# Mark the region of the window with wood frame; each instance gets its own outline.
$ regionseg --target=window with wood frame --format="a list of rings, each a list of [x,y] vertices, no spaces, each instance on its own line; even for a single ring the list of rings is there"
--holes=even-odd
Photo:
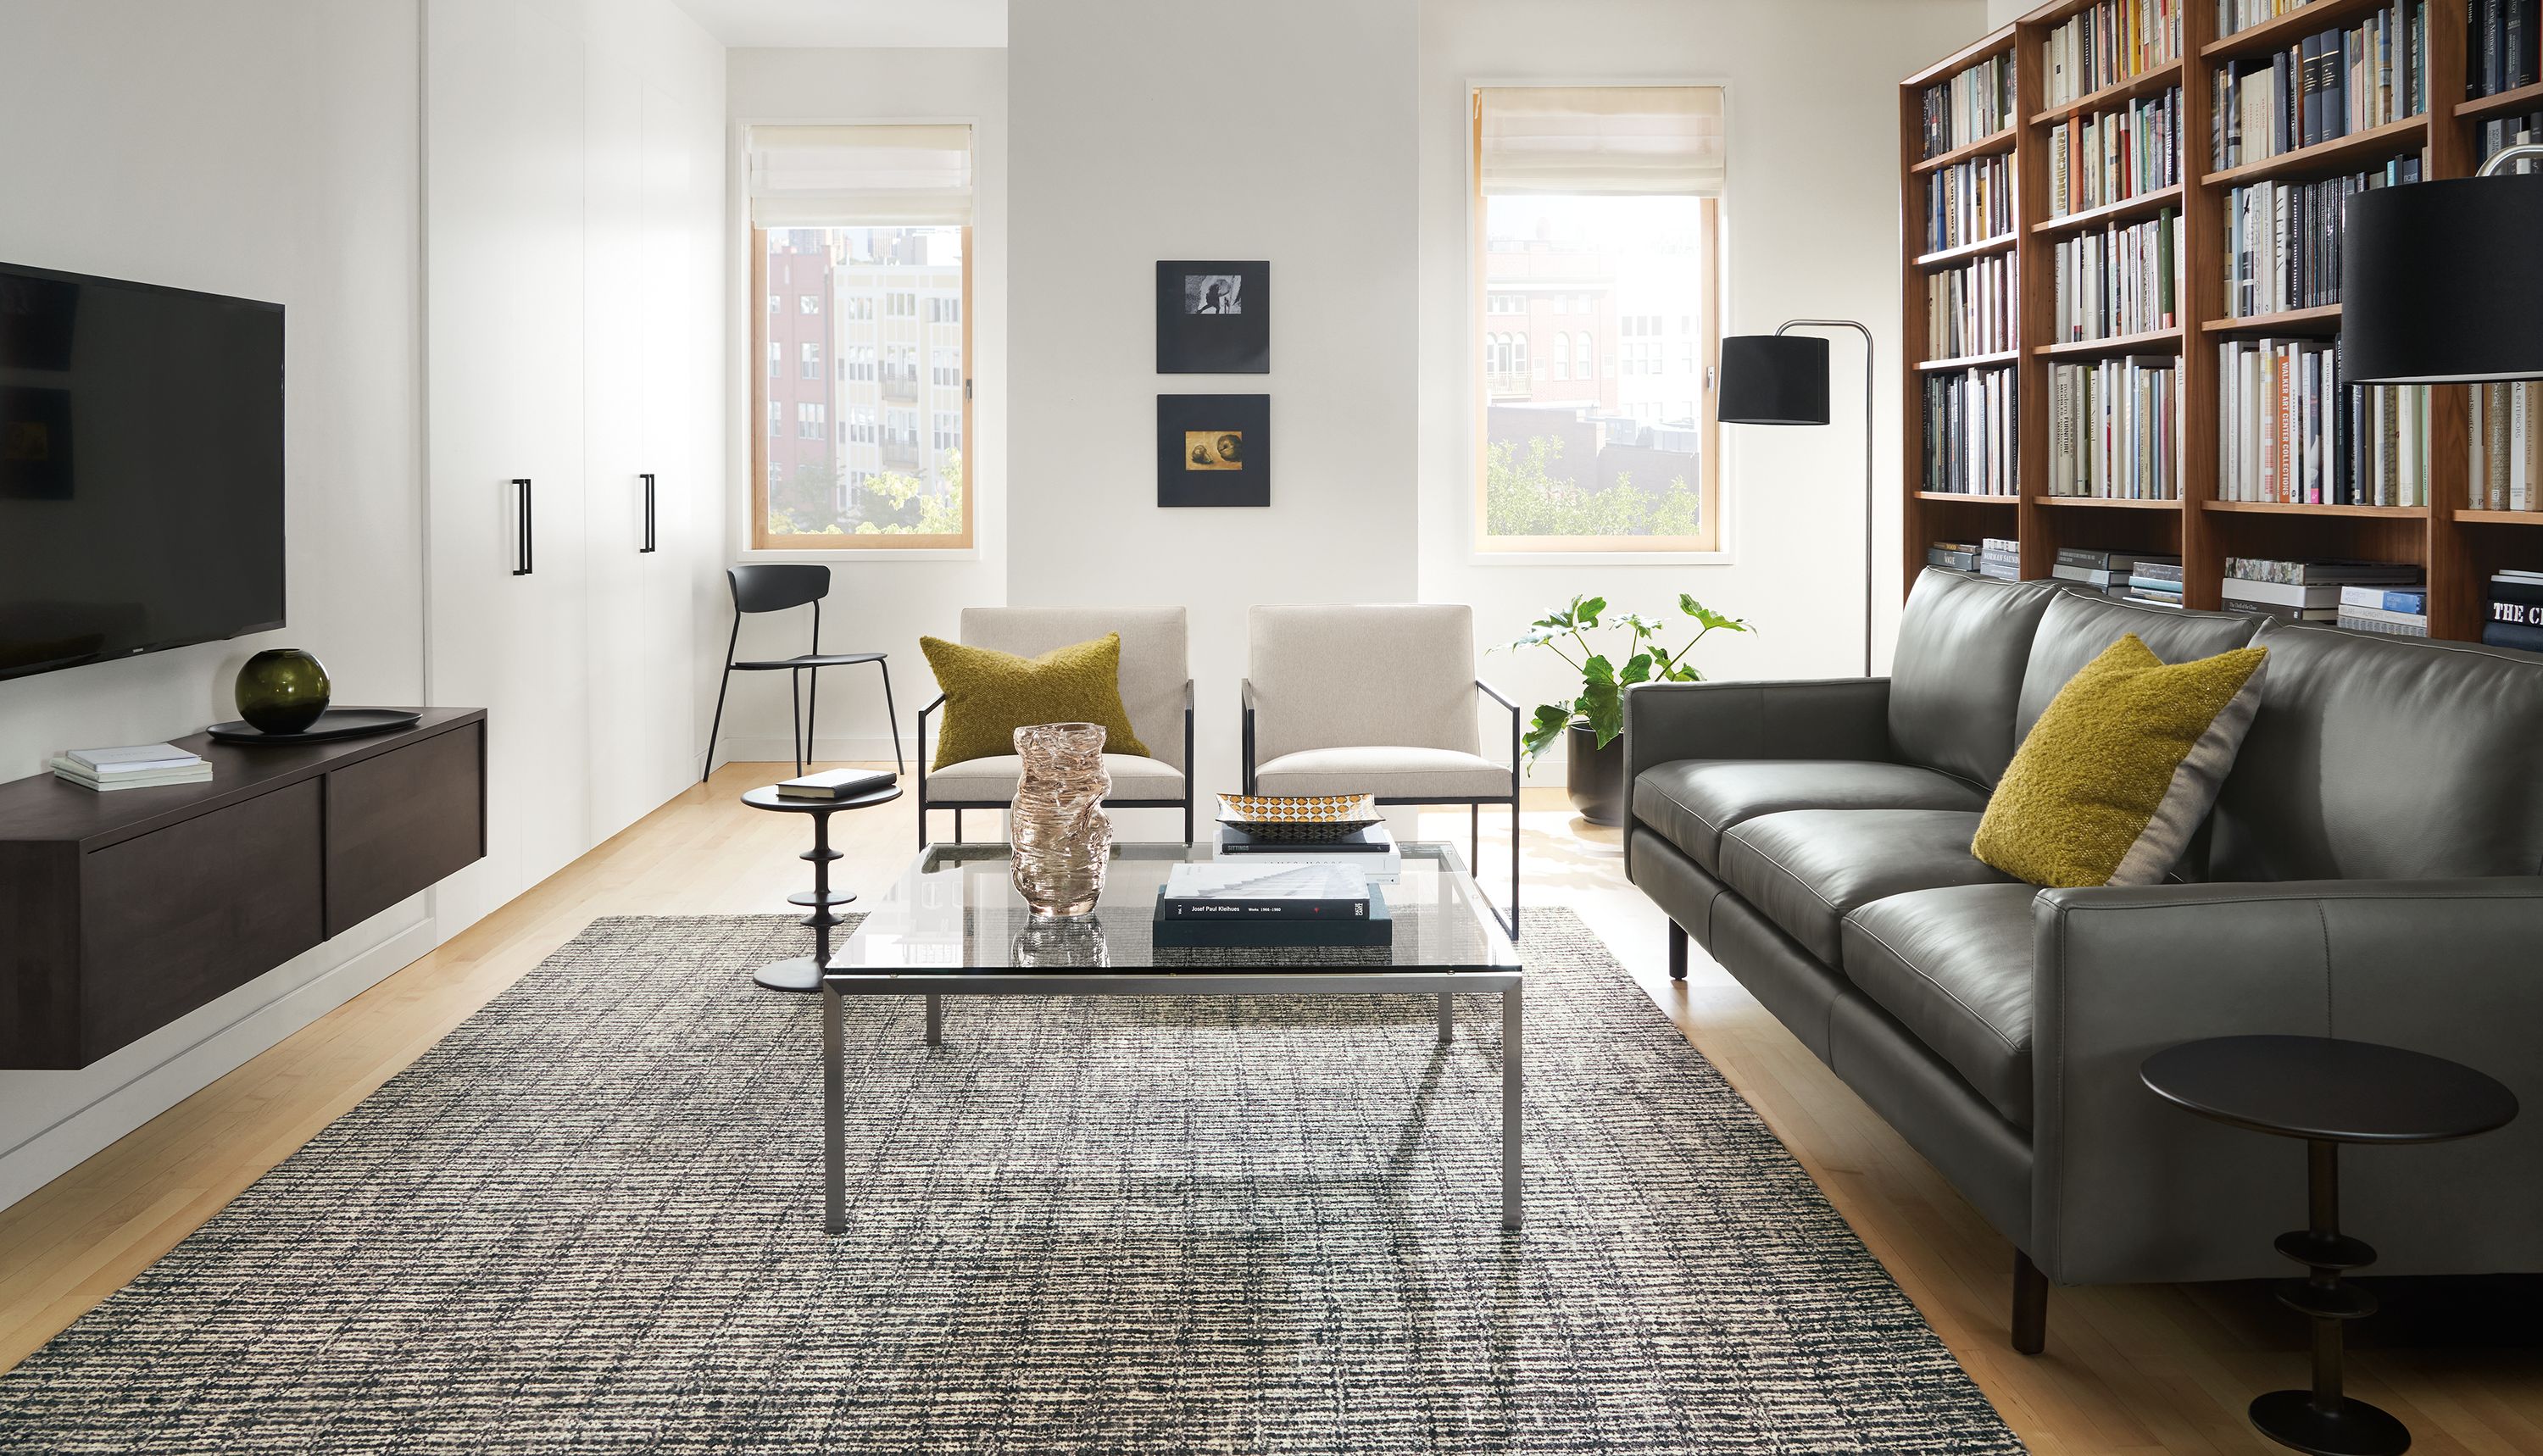
[[[1712,388],[1719,339],[1719,201],[1724,171],[1721,89],[1709,87],[1493,87],[1474,92],[1476,549],[1487,553],[1717,551],[1723,540],[1718,435]]]
[[[754,309],[753,380],[755,411],[770,426],[753,434],[751,540],[756,549],[966,549],[974,544],[974,482],[966,461],[971,428],[970,257],[971,136],[967,125],[753,125],[748,133],[754,295],[768,299],[765,312]]]

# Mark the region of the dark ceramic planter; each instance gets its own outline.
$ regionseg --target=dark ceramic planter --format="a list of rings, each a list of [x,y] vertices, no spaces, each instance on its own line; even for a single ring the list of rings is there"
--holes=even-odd
[[[1624,809],[1624,740],[1621,734],[1602,748],[1597,746],[1595,730],[1577,723],[1567,730],[1567,788],[1576,810],[1592,824],[1611,826],[1621,823]]]

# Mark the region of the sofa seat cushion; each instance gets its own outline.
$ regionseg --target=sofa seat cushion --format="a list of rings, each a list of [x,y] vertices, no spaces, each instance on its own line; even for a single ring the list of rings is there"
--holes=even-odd
[[[1022,757],[1009,754],[967,759],[949,768],[929,771],[925,783],[929,800],[941,803],[952,802],[1011,804],[1022,774]],[[1107,802],[1182,800],[1185,790],[1185,776],[1172,766],[1154,758],[1106,752],[1102,759],[1113,783]]]
[[[1721,841],[1719,878],[1827,966],[1839,966],[1842,951],[1840,924],[1856,908],[1889,896],[1938,886],[2005,882],[2012,879],[1972,858],[1968,845],[1981,815],[1973,810],[1918,809],[1806,809],[1763,815],[1733,827]]]
[[[1863,809],[1876,808],[1983,810],[1987,797],[1974,786],[1929,769],[1875,761],[1689,759],[1660,763],[1639,774],[1631,797],[1634,815],[1673,843],[1708,872],[1718,873],[1720,840],[1734,826],[1761,815],[1801,809]]]
[[[1299,750],[1276,757],[1257,767],[1255,792],[1270,796],[1370,794],[1380,798],[1430,802],[1489,797],[1508,798],[1516,791],[1511,767],[1471,753],[1443,748],[1408,746],[1349,746]]]
[[[2028,1129],[2033,1119],[2033,885],[2017,883],[1961,885],[1906,892],[1861,906],[1843,924],[1843,972],[1852,983],[1955,1070],[2011,1124]]]

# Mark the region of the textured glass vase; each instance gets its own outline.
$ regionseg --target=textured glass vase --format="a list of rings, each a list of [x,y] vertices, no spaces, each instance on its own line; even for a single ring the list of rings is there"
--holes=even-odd
[[[1012,739],[1023,764],[1012,811],[1012,882],[1037,916],[1081,916],[1095,909],[1102,888],[1114,832],[1101,804],[1112,784],[1103,760],[1106,729],[1095,724],[1067,723],[1015,728]]]
[[[296,649],[275,649],[255,652],[242,667],[236,680],[234,698],[242,719],[263,732],[274,734],[297,733],[310,728],[328,708],[333,687],[325,668],[314,655]]]

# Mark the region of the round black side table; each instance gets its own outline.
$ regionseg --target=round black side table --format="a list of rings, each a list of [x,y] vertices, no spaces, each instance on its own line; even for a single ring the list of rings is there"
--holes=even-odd
[[[2373,1248],[2339,1231],[2338,1150],[2341,1144],[2402,1144],[2446,1141],[2494,1130],[2514,1118],[2519,1105],[2510,1090],[2483,1073],[2435,1056],[2377,1043],[2298,1035],[2238,1035],[2191,1041],[2155,1054],[2141,1066],[2141,1079],[2156,1095],[2216,1121],[2262,1133],[2307,1140],[2309,1228],[2279,1235],[2275,1249],[2309,1270],[2306,1278],[2282,1280],[2274,1290],[2280,1302],[2313,1320],[2313,1388],[2270,1392],[2255,1399],[2248,1410],[2255,1428],[2282,1445],[2321,1456],[2399,1456],[2412,1442],[2407,1426],[2379,1407],[2343,1395],[2343,1324],[2374,1313],[2376,1298],[2340,1277],[2374,1262]]]
[[[896,784],[842,800],[809,800],[781,797],[773,785],[744,792],[740,802],[757,809],[808,814],[813,819],[813,849],[799,857],[813,864],[814,888],[788,896],[790,903],[810,907],[811,913],[802,923],[814,931],[814,954],[762,965],[752,977],[759,986],[775,990],[809,992],[820,989],[822,969],[830,958],[830,930],[842,923],[832,908],[854,901],[854,893],[829,889],[828,865],[844,856],[829,847],[828,824],[832,812],[878,806],[901,798],[902,790]]]

